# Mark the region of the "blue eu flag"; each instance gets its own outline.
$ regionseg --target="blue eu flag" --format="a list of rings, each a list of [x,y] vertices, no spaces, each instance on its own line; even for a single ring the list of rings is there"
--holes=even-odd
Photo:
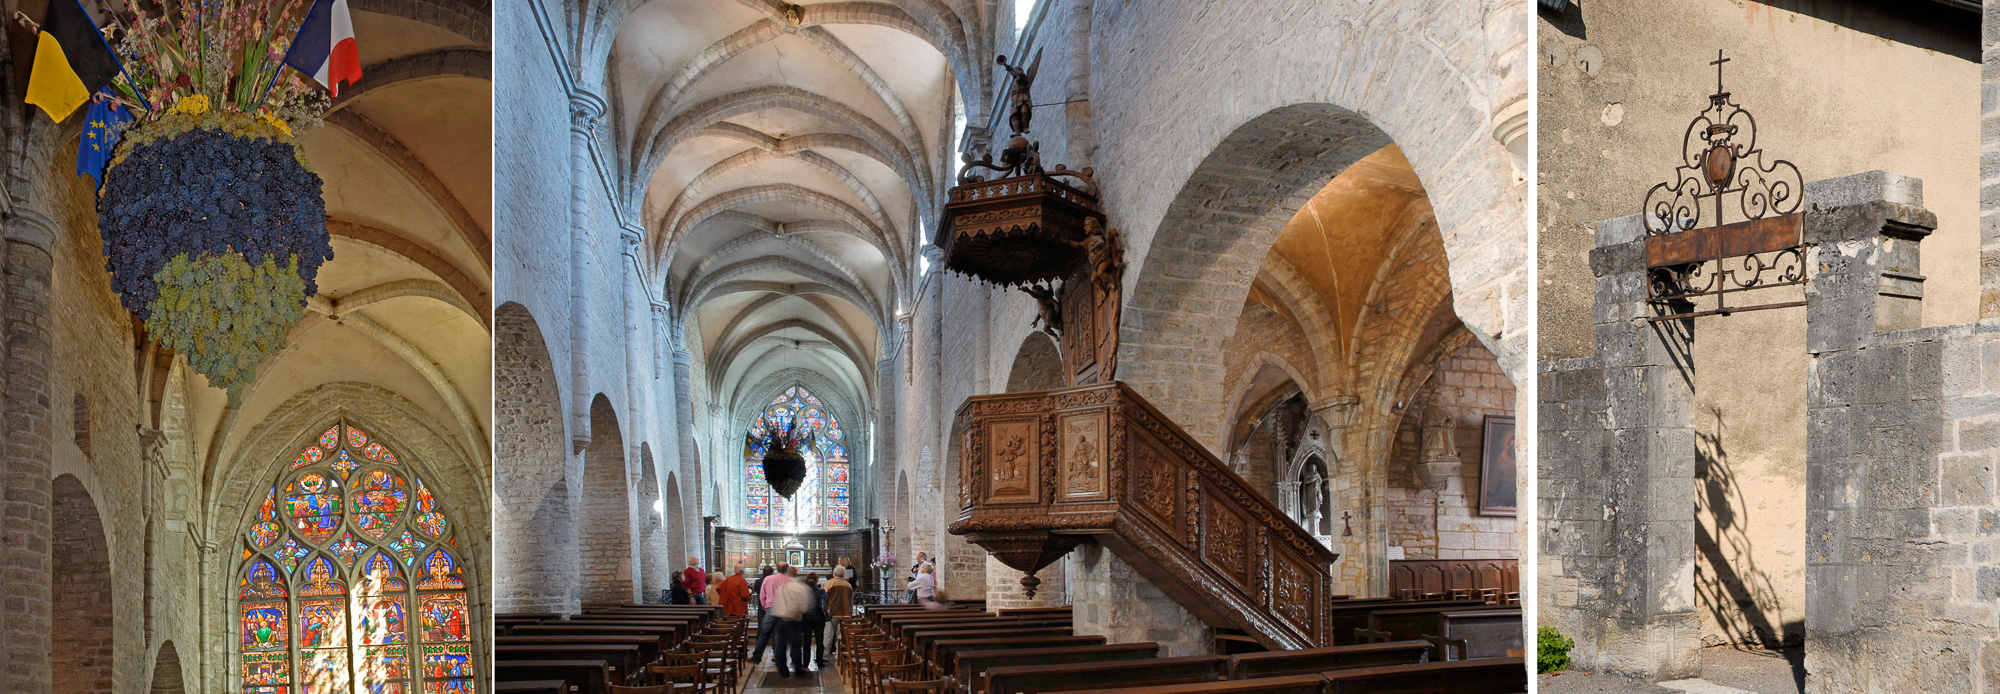
[[[78,175],[90,175],[101,188],[103,172],[113,156],[113,151],[120,135],[119,126],[136,119],[130,109],[101,93],[92,102],[86,115],[86,122],[81,136],[77,164]]]

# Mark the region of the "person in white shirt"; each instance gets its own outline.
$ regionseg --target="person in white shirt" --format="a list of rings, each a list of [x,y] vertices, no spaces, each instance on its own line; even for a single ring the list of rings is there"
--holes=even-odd
[[[937,584],[933,567],[929,563],[919,564],[917,576],[909,582],[908,586],[919,603],[926,603],[935,602]]]

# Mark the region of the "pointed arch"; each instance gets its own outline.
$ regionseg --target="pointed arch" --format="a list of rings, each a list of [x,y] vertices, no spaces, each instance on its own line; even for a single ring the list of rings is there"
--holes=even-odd
[[[356,688],[447,688],[467,686],[481,669],[474,651],[480,620],[473,615],[465,539],[485,533],[484,526],[463,528],[448,511],[452,489],[425,475],[400,439],[344,415],[298,433],[240,537],[241,554],[234,571],[232,653],[240,653],[242,686],[334,691]]]
[[[768,401],[746,429],[750,437],[744,449],[744,472],[746,483],[745,526],[752,528],[845,530],[853,526],[848,432],[826,402],[803,385],[794,384]],[[806,478],[791,499],[780,496],[766,481],[762,464],[768,442],[758,435],[773,427],[783,431],[811,432],[814,444],[801,451],[806,457]]]

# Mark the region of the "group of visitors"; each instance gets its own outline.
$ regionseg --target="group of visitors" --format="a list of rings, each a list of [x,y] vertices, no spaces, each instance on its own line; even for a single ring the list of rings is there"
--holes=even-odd
[[[759,609],[758,635],[749,660],[760,665],[767,646],[775,650],[775,663],[780,677],[791,677],[824,667],[825,655],[837,646],[838,631],[825,628],[835,618],[852,614],[854,585],[859,573],[849,558],[841,557],[824,582],[816,571],[799,576],[799,568],[786,562],[764,567],[756,579],[748,578],[746,566],[739,561],[727,577],[714,581],[699,565],[699,557],[689,556],[686,570],[674,573],[665,600],[671,604],[718,604],[727,615],[747,616],[753,600]],[[946,606],[935,565],[926,553],[920,552],[910,569],[909,587],[913,603]]]
[[[852,611],[853,587],[843,575],[853,570],[843,565],[822,584],[818,572],[811,572],[799,579],[797,567],[781,561],[775,568],[765,567],[765,574],[757,580],[756,595],[761,611],[757,639],[750,655],[750,662],[760,664],[767,646],[774,648],[776,668],[780,677],[790,678],[824,666],[827,653],[835,646],[826,643],[827,623],[837,616],[849,615]],[[725,590],[722,596],[725,613],[743,614],[744,604],[731,590]],[[728,584],[741,579],[745,567],[739,563]],[[742,597],[747,598],[749,587],[745,585]]]
[[[707,573],[699,566],[699,558],[695,556],[687,556],[687,569],[671,574],[670,585],[666,590],[663,603],[680,605],[695,604],[700,605],[717,604],[717,587],[710,582]]]

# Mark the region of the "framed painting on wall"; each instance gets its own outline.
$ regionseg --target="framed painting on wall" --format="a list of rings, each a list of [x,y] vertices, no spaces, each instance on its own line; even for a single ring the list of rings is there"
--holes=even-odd
[[[1480,500],[1479,516],[1515,516],[1517,503],[1516,481],[1517,477],[1515,442],[1515,417],[1488,415],[1484,420],[1481,451]]]

